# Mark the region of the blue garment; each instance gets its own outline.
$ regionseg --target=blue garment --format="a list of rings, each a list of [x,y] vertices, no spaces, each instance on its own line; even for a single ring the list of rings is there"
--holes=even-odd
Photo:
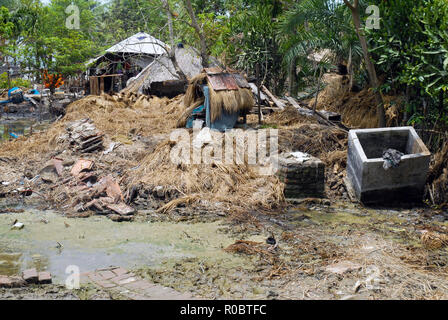
[[[204,109],[205,108],[204,105],[202,105],[194,109],[190,117],[187,119],[186,128],[192,128],[193,126],[194,115],[200,114]]]

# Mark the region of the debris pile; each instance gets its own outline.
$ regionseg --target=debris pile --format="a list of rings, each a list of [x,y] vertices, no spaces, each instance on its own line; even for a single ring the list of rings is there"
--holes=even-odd
[[[95,126],[89,118],[71,122],[67,127],[67,134],[61,137],[62,140],[67,139],[74,150],[83,153],[90,153],[99,150],[103,148],[103,134],[97,130]]]
[[[374,93],[371,89],[367,88],[360,90],[350,88],[350,82],[348,76],[333,74],[325,74],[323,79],[327,85],[320,93],[317,100],[317,110],[323,109],[338,113],[342,116],[342,122],[349,127],[354,128],[373,128],[377,127],[376,102],[375,104]],[[403,102],[401,97],[383,94],[383,97],[386,115],[387,126],[398,126],[399,120],[397,111]],[[311,105],[315,103],[314,97],[307,102]]]
[[[221,212],[236,209],[251,210],[258,208],[269,210],[277,208],[284,203],[284,184],[275,176],[260,175],[256,166],[244,164],[175,164],[170,156],[175,144],[169,141],[169,135],[177,126],[177,122],[186,109],[183,105],[183,95],[170,99],[131,94],[117,94],[112,96],[104,94],[100,96],[89,96],[74,102],[68,106],[66,115],[45,131],[3,143],[0,148],[0,156],[11,160],[4,169],[5,179],[0,169],[0,180],[11,182],[7,189],[29,186],[33,191],[41,194],[43,199],[67,212],[75,211],[74,215],[84,216],[92,212],[100,214],[115,215],[109,218],[121,220],[132,216],[132,209],[128,205],[140,205],[166,212],[185,205],[198,206],[203,202],[220,205]],[[295,109],[286,108],[264,119],[267,126],[274,126],[282,118],[279,130],[279,152],[301,151],[321,159],[327,167],[326,173],[328,181],[336,181],[334,194],[341,195],[345,192],[340,174],[344,172],[344,159],[332,159],[331,154],[339,152],[343,155],[347,142],[346,132],[334,126],[321,125],[315,118],[302,115]],[[24,163],[28,172],[24,186],[17,185],[23,178],[23,169],[16,170],[16,162]],[[111,194],[111,185],[121,185],[121,200]],[[52,167],[45,173],[34,169],[44,167],[50,159]],[[119,147],[100,152],[104,145]],[[6,172],[15,172],[14,177],[6,176]],[[89,154],[89,159],[82,159],[83,154]],[[77,163],[81,160],[89,160],[94,162],[85,162]]]
[[[98,214],[108,215],[109,218],[115,221],[128,221],[132,220],[135,210],[124,203],[124,198],[120,187],[114,178],[110,175],[103,177],[97,181],[97,174],[93,171],[94,161],[86,159],[79,159],[73,166],[70,173],[74,178],[69,184],[77,192],[71,205],[77,212],[83,212],[89,209]]]

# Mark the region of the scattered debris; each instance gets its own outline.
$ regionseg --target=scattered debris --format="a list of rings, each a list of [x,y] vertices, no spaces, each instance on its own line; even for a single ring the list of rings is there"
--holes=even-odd
[[[67,138],[75,151],[79,151],[82,153],[91,153],[95,151],[99,150],[103,148],[103,134],[98,131],[93,123],[90,119],[86,118],[81,120],[76,121],[69,124],[66,129],[68,133],[60,138],[63,139]]]
[[[337,263],[330,265],[326,267],[326,271],[329,272],[343,275],[342,274],[353,271],[360,270],[362,266],[358,264],[350,261],[342,261]]]
[[[79,177],[81,172],[90,171],[92,168],[94,164],[94,161],[92,160],[83,159],[79,159],[72,168],[70,172],[73,176],[78,177]]]
[[[123,203],[118,203],[120,204],[110,204],[106,205],[107,208],[119,214],[119,215],[126,216],[131,215],[135,213],[135,209],[132,208]]]

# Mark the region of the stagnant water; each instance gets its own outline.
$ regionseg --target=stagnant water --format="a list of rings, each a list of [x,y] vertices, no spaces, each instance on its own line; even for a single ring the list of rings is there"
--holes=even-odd
[[[8,213],[0,214],[0,275],[16,275],[21,273],[24,269],[33,267],[41,271],[46,270],[52,273],[54,282],[62,283],[67,276],[66,271],[67,266],[75,265],[80,268],[81,273],[111,266],[121,266],[127,268],[154,266],[191,257],[205,259],[209,261],[226,261],[227,267],[241,266],[248,262],[244,259],[227,253],[221,249],[236,241],[223,232],[219,232],[220,226],[219,222],[190,224],[184,223],[151,223],[143,222],[121,223],[113,222],[105,217],[97,216],[85,219],[68,219],[55,212],[30,209],[22,213]],[[11,225],[16,220],[25,224],[24,228],[20,230],[11,230]]]
[[[37,120],[33,119],[18,119],[14,120],[4,120],[0,121],[0,142],[12,139],[14,139],[13,135],[20,136],[29,134],[32,129],[33,132],[43,130],[49,126],[49,122],[47,121],[38,122]]]

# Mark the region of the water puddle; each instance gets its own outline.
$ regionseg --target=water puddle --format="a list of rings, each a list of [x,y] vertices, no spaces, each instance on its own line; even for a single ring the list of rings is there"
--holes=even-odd
[[[40,271],[45,270],[49,271],[53,274],[54,282],[62,283],[67,276],[66,271],[67,266],[75,265],[79,267],[81,273],[111,266],[121,266],[126,268],[160,266],[168,262],[176,261],[185,258],[200,258],[209,261],[226,261],[227,267],[239,266],[248,262],[242,258],[226,253],[221,249],[236,241],[218,230],[222,227],[219,222],[190,224],[131,222],[133,223],[115,223],[105,217],[97,216],[86,219],[68,219],[56,213],[49,211],[28,210],[24,213],[0,214],[0,274],[15,275],[27,268],[34,267]],[[25,227],[20,230],[11,230],[11,226],[14,220],[24,223]]]
[[[49,125],[49,121],[43,121],[39,122],[34,119],[21,119],[19,120],[8,120],[0,121],[0,142],[5,141],[16,138],[18,136],[26,135],[30,133],[31,129],[35,132],[36,131],[40,131],[46,129]]]

